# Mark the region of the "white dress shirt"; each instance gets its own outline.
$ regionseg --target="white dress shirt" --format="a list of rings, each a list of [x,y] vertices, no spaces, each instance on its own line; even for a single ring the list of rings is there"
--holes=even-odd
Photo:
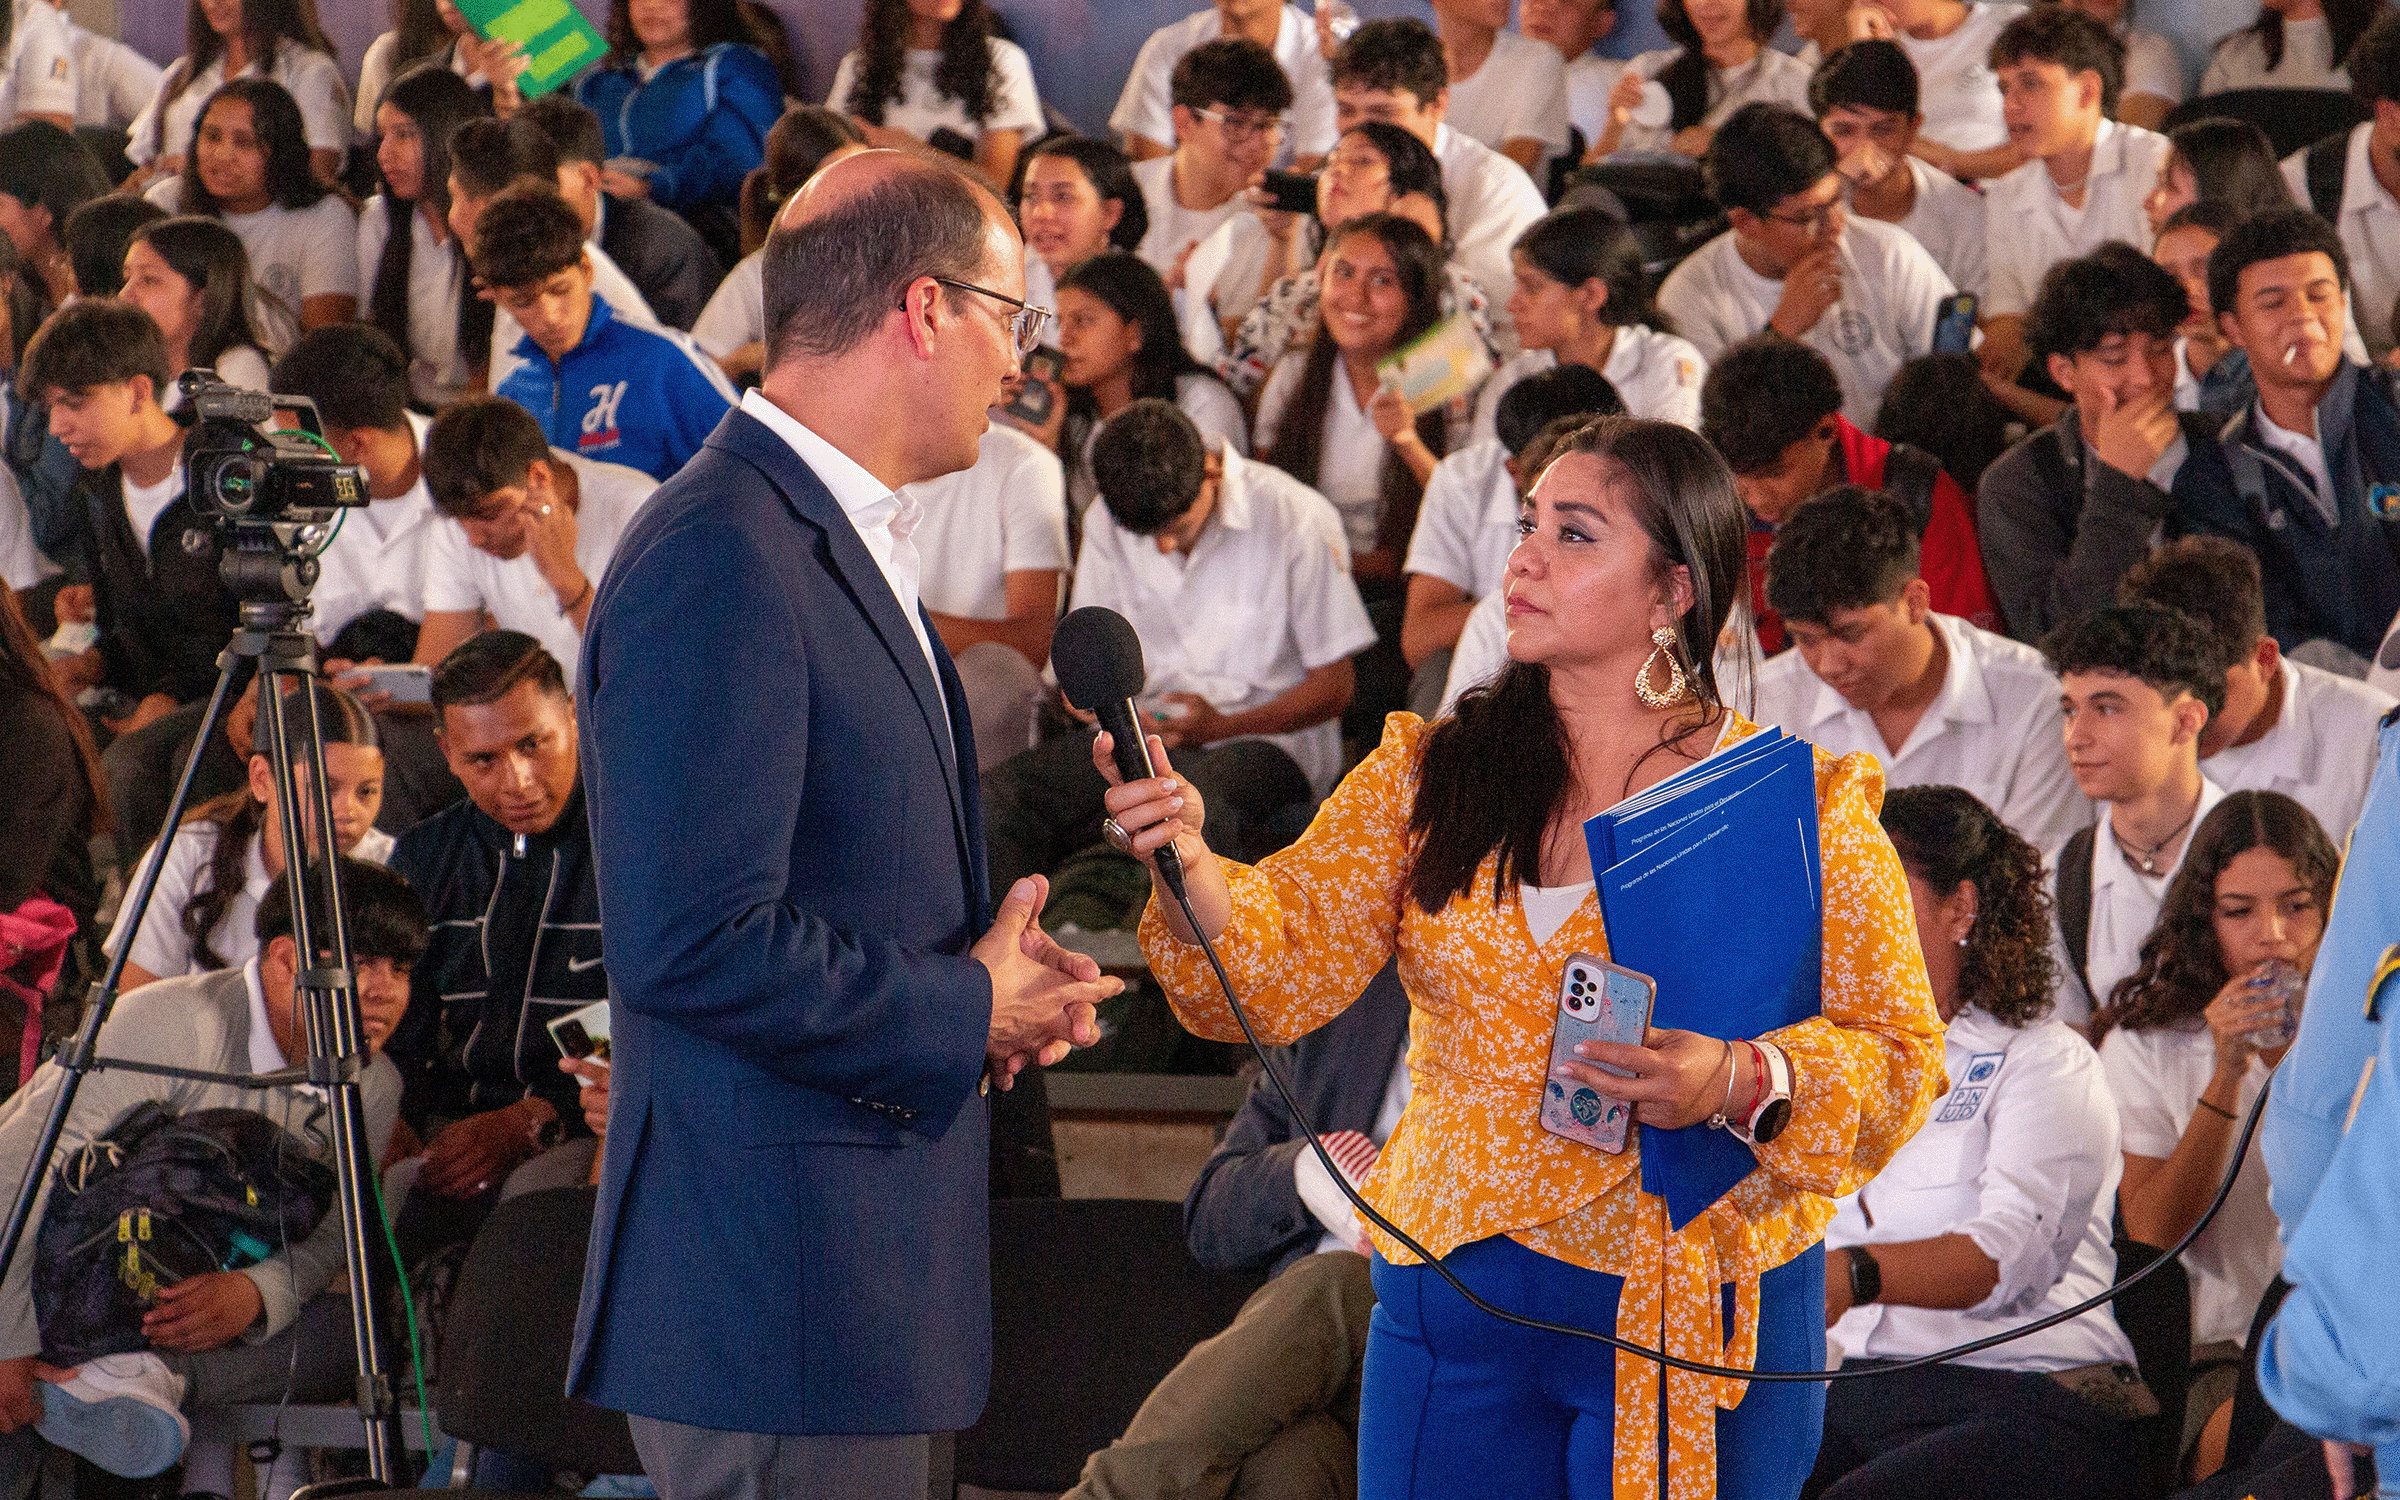
[[[2311,812],[2337,849],[2344,847],[2361,810],[2376,763],[2380,720],[2396,706],[2394,696],[2372,685],[2284,658],[2281,663],[2282,705],[2275,725],[2253,743],[2225,748],[2201,763],[2204,774],[2229,792],[2244,790],[2275,791],[2294,798]]]
[[[1520,503],[1516,485],[1507,468],[1508,452],[1496,439],[1484,439],[1441,459],[1426,483],[1402,572],[1420,574],[1446,581],[1475,599],[1499,588],[1516,541]]]
[[[2246,27],[2218,41],[2197,92],[2201,97],[2237,89],[2262,88],[2348,90],[2351,82],[2345,68],[2334,65],[2330,22],[2322,16],[2309,19],[2284,19],[2284,46],[2277,66],[2269,68],[2262,37]]]
[[[1214,510],[1190,553],[1162,554],[1154,538],[1123,530],[1103,506],[1088,512],[1071,606],[1106,605],[1130,620],[1145,647],[1146,696],[1189,691],[1225,714],[1259,707],[1299,684],[1309,672],[1349,657],[1374,642],[1374,632],[1351,576],[1340,519],[1322,496],[1276,469],[1243,459],[1219,443],[1224,468]],[[1320,797],[1329,792],[1340,770],[1341,746],[1338,720],[1330,719],[1305,728],[1261,737],[1289,754]]]
[[[1852,706],[1809,667],[1799,648],[1788,650],[1767,661],[1757,674],[1755,722],[1782,728],[1836,755],[1865,751],[1883,764],[1890,787],[1956,785],[1972,793],[2036,849],[2055,848],[2092,820],[2092,805],[2076,787],[2064,752],[2058,682],[2035,649],[1956,618],[1933,612],[1927,620],[1943,642],[1948,659],[1940,691],[1897,752],[1888,747],[1869,713]]]
[[[1333,374],[1320,445],[1317,489],[1339,514],[1351,553],[1371,552],[1378,537],[1383,499],[1381,479],[1388,443],[1364,408],[1360,406],[1347,374],[1337,361]],[[1271,453],[1283,418],[1306,364],[1305,349],[1284,355],[1262,389],[1257,412],[1255,452]]]
[[[1498,151],[1511,139],[1528,138],[1541,141],[1549,154],[1563,152],[1569,143],[1566,64],[1554,47],[1504,28],[1494,34],[1493,46],[1481,65],[1470,76],[1450,80],[1446,123]]]
[[[312,631],[327,644],[348,623],[371,610],[388,609],[420,624],[423,618],[426,560],[438,515],[420,468],[419,476],[410,489],[398,497],[371,500],[367,506],[344,512],[339,529],[319,553],[320,573],[313,597]],[[430,420],[411,411],[404,413],[421,456]]]
[[[2270,1199],[2270,1178],[2263,1152],[2253,1149],[2245,1158],[2221,1213],[2181,1256],[2190,1277],[2193,1343],[2243,1342],[2261,1296],[2280,1267],[2282,1248]],[[2118,1109],[2124,1152],[2163,1161],[2173,1155],[2214,1072],[2214,1040],[2204,1024],[2133,1031],[2117,1027],[2103,1040],[2101,1055]],[[2263,1060],[2253,1055],[2244,1074],[2233,1111],[2238,1118],[2247,1114],[2270,1072]],[[2222,1163],[2209,1173],[2212,1181],[2222,1180]]]
[[[1910,211],[1897,223],[1925,248],[1950,278],[1956,289],[1983,297],[1988,287],[1988,256],[1985,201],[1983,193],[1936,169],[1915,156],[1906,158],[1916,192]]]
[[[472,294],[466,262],[455,237],[444,228],[438,235],[423,213],[412,209],[407,216],[411,239],[407,289],[407,322],[411,359],[409,377],[411,397],[437,409],[472,392],[480,372],[470,368],[459,348],[458,329],[462,299]],[[380,195],[370,199],[357,218],[356,253],[361,316],[370,316],[376,278],[388,237],[387,199]]]
[[[2200,797],[2173,863],[2155,876],[2142,874],[2127,860],[2109,826],[2111,804],[2098,803],[2092,855],[2091,907],[2086,946],[2088,983],[2084,974],[2076,974],[2061,936],[2054,946],[2054,955],[2064,976],[2057,995],[2058,1016],[2080,1027],[2123,979],[2138,971],[2141,945],[2155,928],[2164,894],[2189,849],[2191,835],[2227,793],[2204,774]],[[2049,859],[2051,892],[2055,901],[2058,888],[2055,851]],[[2054,937],[2058,937],[2058,917],[2054,910]]]
[[[2055,263],[2085,255],[2112,239],[2146,247],[2152,238],[2143,202],[2154,187],[2171,148],[2166,136],[2137,127],[2102,119],[2092,147],[2081,208],[2070,207],[2058,191],[2043,160],[2030,161],[1990,183],[1986,205],[1988,290],[1985,315],[2022,315],[2030,308],[2045,272]]]
[[[1839,1199],[1824,1241],[1829,1251],[1963,1234],[1998,1265],[1994,1289],[1972,1307],[1955,1310],[1873,1303],[1849,1310],[1828,1334],[1849,1358],[1897,1359],[1925,1354],[2017,1326],[2101,1294],[2116,1277],[2110,1220],[2122,1167],[2116,1110],[2098,1057],[2083,1038],[2053,1016],[2014,1029],[1971,1006],[1950,1021],[1943,1046],[1950,1092],[1936,1101],[1924,1124],[1866,1188]],[[2130,1343],[2104,1304],[2064,1324],[1957,1360],[1970,1367],[2045,1372],[2134,1359]]]
[[[1920,244],[1897,225],[1851,216],[1846,219],[1837,253],[1841,285],[1839,295],[1800,340],[1823,355],[1833,367],[1843,391],[1843,414],[1862,429],[1871,429],[1886,386],[1903,363],[1930,350],[1940,302],[1956,290],[1947,275]],[[1764,329],[1781,301],[1783,283],[1756,273],[1740,257],[1734,232],[1728,231],[1703,245],[1668,275],[1659,292],[1659,306],[1673,318],[1679,333],[1709,362],[1721,358],[1726,348]]]
[[[267,69],[252,61],[240,76],[269,78],[292,95],[302,114],[307,145],[313,150],[343,150],[350,144],[352,104],[339,62],[326,53],[286,38],[278,40]],[[181,59],[163,75],[158,91],[130,127],[127,158],[141,166],[161,155],[174,156],[189,152],[201,110],[225,80],[225,58],[221,57],[198,71],[169,103],[164,95],[178,70],[188,66],[188,59]]]
[[[919,604],[920,559],[913,535],[924,514],[924,504],[905,487],[895,493],[843,452],[754,389],[744,394],[740,409],[762,422],[789,446],[833,496],[886,581],[918,641],[943,706],[945,737],[948,733],[948,707],[930,635]]]
[[[1699,428],[1700,391],[1709,366],[1689,340],[1637,324],[1617,328],[1601,373],[1612,384],[1630,416],[1673,423],[1695,431]],[[1527,376],[1558,367],[1557,356],[1551,350],[1527,350],[1502,364],[1485,383],[1476,401],[1470,439],[1479,441],[1496,437],[1496,409],[1505,392]]]
[[[2348,138],[2338,210],[2331,215],[2349,261],[2351,277],[2350,310],[2372,358],[2381,361],[2392,349],[2391,319],[2396,299],[2400,299],[2400,201],[2375,177],[2369,147],[2374,122],[2368,121],[2353,127]],[[2296,203],[2310,207],[2303,150],[2283,159],[2282,171]]]
[[[1054,570],[1063,574],[1070,568],[1064,475],[1057,454],[1015,429],[995,421],[980,439],[978,462],[969,469],[903,487],[922,505],[923,516],[912,537],[924,564],[920,598],[929,612],[970,619],[1007,619],[1006,579],[1012,572]]]
[[[1170,84],[1174,66],[1189,50],[1222,36],[1222,16],[1212,4],[1151,34],[1139,51],[1107,124],[1119,134],[1138,134],[1164,145],[1175,144]],[[1336,138],[1334,102],[1328,66],[1319,52],[1314,19],[1294,5],[1283,5],[1272,51],[1294,90],[1294,106],[1278,159],[1285,163],[1293,156],[1328,154]]]

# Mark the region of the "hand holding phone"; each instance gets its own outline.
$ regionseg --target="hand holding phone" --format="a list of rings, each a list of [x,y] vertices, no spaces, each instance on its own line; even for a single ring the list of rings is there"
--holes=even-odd
[[[1060,351],[1047,347],[1038,347],[1023,358],[1023,377],[1016,395],[1000,409],[1003,413],[1035,428],[1046,427],[1051,420],[1059,397],[1059,380],[1066,359]]]
[[[1624,1151],[1634,1119],[1634,1103],[1611,1097],[1561,1071],[1566,1063],[1575,1062],[1620,1076],[1631,1076],[1606,1064],[1584,1062],[1573,1050],[1581,1042],[1602,1041],[1641,1046],[1646,1038],[1655,998],[1655,983],[1645,975],[1584,953],[1570,955],[1562,978],[1540,1121],[1553,1134],[1614,1154]]]

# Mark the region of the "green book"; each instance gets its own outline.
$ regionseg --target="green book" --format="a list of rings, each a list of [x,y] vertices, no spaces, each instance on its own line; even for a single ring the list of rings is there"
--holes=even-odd
[[[559,88],[608,51],[605,40],[571,0],[457,0],[458,9],[479,35],[487,39],[503,39],[517,44],[529,62],[518,82],[522,95],[529,99]]]

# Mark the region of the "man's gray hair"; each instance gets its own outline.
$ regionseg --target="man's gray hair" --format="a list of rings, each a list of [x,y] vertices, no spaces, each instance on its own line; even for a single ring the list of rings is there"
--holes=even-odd
[[[972,281],[983,267],[988,234],[985,204],[975,185],[960,172],[933,167],[900,171],[795,226],[774,228],[764,250],[762,272],[769,367],[797,357],[834,358],[863,344],[898,305],[907,285],[925,275]]]

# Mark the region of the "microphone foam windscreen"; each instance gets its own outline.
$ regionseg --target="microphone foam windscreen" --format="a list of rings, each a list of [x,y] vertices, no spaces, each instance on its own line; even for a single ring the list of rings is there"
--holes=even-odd
[[[1068,613],[1053,630],[1051,657],[1055,674],[1066,699],[1080,710],[1093,711],[1102,703],[1133,698],[1140,693],[1146,677],[1141,646],[1136,631],[1122,615],[1103,606],[1087,606]]]

